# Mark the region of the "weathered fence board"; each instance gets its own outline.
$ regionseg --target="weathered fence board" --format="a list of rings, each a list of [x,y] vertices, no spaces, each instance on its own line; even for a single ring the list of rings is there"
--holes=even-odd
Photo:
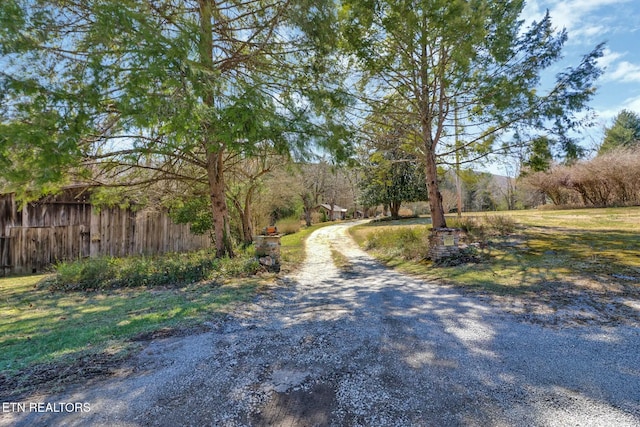
[[[10,236],[0,236],[0,275],[5,275],[9,272],[11,268],[10,247]]]
[[[39,272],[60,261],[77,259],[88,256],[83,241],[84,237],[82,232],[85,226],[79,225],[72,226],[44,227],[14,227],[10,229],[10,258],[12,262],[12,272],[19,273],[30,273]]]
[[[169,252],[179,252],[199,249],[211,246],[210,237],[191,233],[187,224],[173,224],[166,212],[147,210],[137,211],[115,208],[94,209],[86,200],[75,200],[67,194],[57,199],[51,197],[25,207],[22,211],[18,211],[12,195],[0,195],[0,274],[40,272],[56,262],[87,257],[110,256],[117,257],[138,254],[157,254]]]

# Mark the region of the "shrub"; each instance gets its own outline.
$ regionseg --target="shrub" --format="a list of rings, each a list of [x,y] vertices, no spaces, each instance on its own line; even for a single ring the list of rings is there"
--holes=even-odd
[[[276,226],[279,233],[284,234],[293,234],[299,231],[301,226],[300,220],[296,217],[288,217],[290,218],[285,218],[281,220],[277,221]]]
[[[429,231],[423,227],[414,227],[410,228],[386,229],[375,233],[369,237],[366,245],[367,249],[373,249],[382,252],[391,257],[399,257],[405,260],[416,260],[423,259],[426,255],[428,251],[428,239]]]
[[[468,240],[475,241],[484,241],[486,238],[486,234],[487,234],[485,225],[476,218],[474,217],[462,217],[460,218],[456,218],[448,221],[448,225],[453,228],[458,228],[462,230],[467,236]]]
[[[544,193],[555,205],[564,206],[623,206],[640,204],[640,147],[615,149],[588,161],[579,162],[571,166],[556,166],[545,172],[536,172],[525,177],[524,184],[534,190]]]
[[[467,236],[467,240],[472,241],[481,242],[486,240],[489,235],[499,235],[503,236],[513,233],[516,227],[516,222],[512,217],[505,215],[491,215],[482,217],[465,217],[448,220],[449,227],[461,229]]]
[[[67,291],[76,290],[110,289],[115,288],[145,286],[151,287],[186,284],[206,280],[254,274],[259,271],[260,265],[254,257],[247,253],[240,253],[236,258],[228,259],[218,259],[209,251],[203,250],[189,253],[172,253],[156,256],[136,256],[124,258],[116,258],[104,257],[61,263],[56,266],[56,274],[51,280],[47,281],[47,285],[52,291],[61,290]]]
[[[98,288],[113,275],[111,263],[111,259],[106,257],[59,263],[55,266],[56,276],[52,279],[48,281],[50,287],[65,290]]]
[[[516,222],[512,217],[505,215],[493,215],[485,217],[485,221],[488,226],[492,232],[492,234],[497,234],[502,236],[506,235],[511,234],[515,231],[516,226]]]
[[[220,272],[222,277],[241,277],[256,274],[261,268],[259,261],[254,257],[242,256],[238,256],[233,258],[225,258],[221,260]]]

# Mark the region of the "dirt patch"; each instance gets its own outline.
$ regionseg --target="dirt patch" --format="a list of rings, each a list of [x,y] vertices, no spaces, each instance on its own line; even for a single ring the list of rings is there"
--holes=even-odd
[[[181,337],[206,332],[212,329],[207,325],[197,325],[189,328],[171,328],[167,327],[152,331],[143,332],[136,335],[129,340],[133,342],[150,341],[160,339],[174,337]]]
[[[280,426],[323,426],[330,425],[332,420],[331,414],[336,404],[336,396],[333,385],[322,383],[318,383],[307,389],[299,389],[288,392],[274,392],[271,397],[257,413],[253,414],[250,424],[257,427]]]
[[[119,354],[100,353],[96,354],[90,354],[56,363],[41,364],[23,369],[16,373],[11,375],[0,374],[0,401],[18,401],[24,396],[42,393],[59,392],[72,385],[81,383],[85,384],[91,380],[108,377],[127,369],[125,367],[129,354]]]
[[[22,369],[17,372],[9,374],[0,374],[0,397],[2,401],[16,401],[24,396],[36,394],[43,392],[61,392],[74,385],[85,384],[89,381],[101,379],[134,371],[136,368],[127,363],[135,352],[130,350],[114,354],[106,352],[98,353],[90,353],[80,356],[67,357],[63,360],[53,363],[39,364]],[[144,342],[173,337],[183,337],[205,332],[212,329],[207,325],[198,325],[187,328],[164,328],[154,331],[150,331],[138,334],[129,340],[134,343]]]

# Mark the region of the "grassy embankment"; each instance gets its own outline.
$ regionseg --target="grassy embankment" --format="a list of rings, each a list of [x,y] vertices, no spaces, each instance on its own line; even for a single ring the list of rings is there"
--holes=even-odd
[[[640,290],[640,207],[626,208],[517,211],[465,215],[461,222],[465,225],[475,222],[475,233],[486,245],[476,251],[481,262],[464,264],[452,267],[439,267],[424,259],[427,247],[426,236],[430,227],[424,218],[402,221],[380,222],[352,228],[352,234],[359,243],[386,264],[408,273],[500,294],[524,295],[561,287],[565,289],[607,291]],[[500,236],[501,225],[510,222],[513,226],[511,232]],[[456,226],[457,220],[454,215],[448,220],[449,226]],[[509,221],[502,221],[500,217],[507,217]]]
[[[238,304],[249,301],[269,287],[276,275],[270,273],[251,275],[252,261],[246,257],[242,260],[218,265],[201,280],[187,280],[193,283],[164,283],[167,271],[175,273],[175,277],[195,278],[183,269],[186,262],[162,261],[159,269],[151,258],[140,262],[119,264],[111,271],[113,261],[97,260],[91,264],[90,285],[60,281],[60,277],[52,284],[53,275],[43,275],[0,278],[0,396],[32,390],[40,384],[50,390],[71,382],[106,373],[138,348],[139,341],[154,337],[188,333],[229,312]],[[318,225],[282,238],[282,250],[283,272],[291,271],[304,260],[304,240]],[[72,280],[82,268],[67,264],[65,276]],[[109,285],[101,288],[100,282]],[[147,286],[135,286],[144,282]]]

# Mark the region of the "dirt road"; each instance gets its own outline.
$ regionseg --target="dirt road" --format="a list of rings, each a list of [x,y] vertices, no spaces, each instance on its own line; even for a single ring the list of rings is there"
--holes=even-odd
[[[212,331],[193,336],[153,341],[135,358],[135,373],[82,387],[63,395],[37,397],[39,402],[89,403],[89,412],[14,412],[1,414],[0,425],[45,426],[95,425],[114,426],[309,426],[320,425],[357,426],[640,426],[640,329],[631,325],[612,327],[588,326],[560,328],[528,323],[457,290],[415,280],[383,268],[355,246],[346,234],[346,225],[336,225],[317,230],[308,241],[308,259],[297,275],[285,281],[282,287],[220,323],[211,325]],[[350,260],[349,268],[340,272],[331,261],[330,248],[340,251]]]

